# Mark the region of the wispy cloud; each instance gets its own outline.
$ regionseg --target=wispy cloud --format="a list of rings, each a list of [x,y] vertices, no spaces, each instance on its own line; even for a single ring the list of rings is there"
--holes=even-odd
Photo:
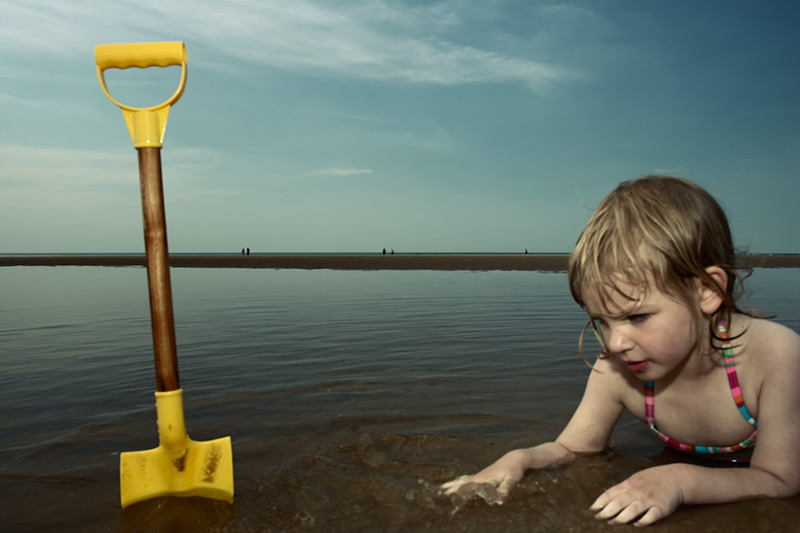
[[[371,174],[374,172],[370,169],[346,168],[328,168],[316,172],[317,175],[332,176],[348,176],[364,174]]]
[[[178,0],[167,2],[160,0],[121,0],[106,3],[101,11],[89,0],[58,3],[29,0],[25,2],[1,2],[4,22],[0,22],[0,39],[4,44],[4,53],[25,54],[35,51],[59,55],[82,54],[99,42],[122,42],[139,40],[182,39],[217,55],[217,61],[226,63],[229,70],[236,62],[265,65],[298,72],[394,82],[451,85],[470,83],[515,82],[538,88],[573,75],[569,69],[520,52],[512,53],[499,48],[467,46],[452,40],[453,30],[466,24],[460,14],[470,8],[462,2],[442,2],[432,5],[412,6],[387,1],[335,3],[305,0],[278,0],[268,1],[230,0],[222,3],[215,0]],[[212,61],[207,53],[203,59]]]
[[[674,169],[666,168],[656,168],[651,171],[651,174],[656,175],[679,175],[680,173],[675,171]]]
[[[131,154],[108,153],[100,151],[37,147],[0,143],[0,158],[3,162],[3,171],[0,175],[0,183],[18,183],[25,180],[35,181],[40,185],[44,183],[61,186],[72,187],[95,183],[124,182],[130,178]],[[135,170],[135,159],[133,164]]]
[[[0,92],[0,104],[12,108],[20,108],[41,110],[49,107],[49,104],[39,99],[31,97],[22,97],[15,95]]]

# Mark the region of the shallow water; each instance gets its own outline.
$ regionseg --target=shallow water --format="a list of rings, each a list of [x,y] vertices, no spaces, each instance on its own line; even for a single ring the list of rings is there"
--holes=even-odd
[[[158,444],[152,393],[155,389],[145,271],[140,268],[64,267],[9,267],[0,269],[0,359],[4,369],[0,377],[0,424],[0,522],[9,530],[92,531],[280,531],[284,530],[379,531],[598,531],[607,527],[594,521],[585,509],[604,488],[645,466],[681,459],[662,448],[640,423],[626,418],[617,426],[609,453],[585,458],[563,468],[529,474],[502,507],[481,500],[455,503],[437,493],[437,483],[482,468],[506,450],[554,438],[577,405],[588,370],[577,353],[577,337],[585,318],[570,299],[564,273],[497,272],[230,270],[176,269],[172,271],[177,340],[188,431],[196,441],[232,436],[237,497],[234,506],[202,499],[163,498],[119,510],[118,452],[148,449]],[[684,508],[652,530],[799,530],[800,498]],[[755,270],[749,303],[800,332],[800,269]]]

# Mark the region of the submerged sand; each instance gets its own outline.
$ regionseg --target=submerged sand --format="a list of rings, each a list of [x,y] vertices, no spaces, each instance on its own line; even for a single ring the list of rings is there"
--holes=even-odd
[[[218,254],[214,255],[171,255],[170,266],[178,268],[252,268],[362,270],[470,270],[477,271],[500,270],[541,271],[566,271],[569,254],[397,254],[393,255],[371,254],[276,254],[243,256],[238,254]],[[104,266],[117,267],[146,265],[144,254],[138,255],[10,256],[0,257],[0,266]],[[800,268],[800,254],[777,254],[739,255],[737,262],[740,268]]]

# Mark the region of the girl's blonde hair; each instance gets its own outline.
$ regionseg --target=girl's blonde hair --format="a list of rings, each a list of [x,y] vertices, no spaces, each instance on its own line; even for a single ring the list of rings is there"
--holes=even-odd
[[[717,347],[716,323],[721,320],[729,328],[731,312],[743,312],[735,306],[743,284],[735,266],[735,252],[727,217],[718,202],[703,188],[685,179],[669,176],[646,176],[635,180],[623,182],[602,201],[583,230],[570,257],[568,275],[572,296],[581,307],[585,307],[584,293],[588,290],[596,291],[605,304],[613,293],[626,295],[633,300],[629,293],[621,289],[618,282],[623,281],[627,287],[646,292],[650,278],[659,290],[682,301],[694,309],[699,324],[704,318],[696,303],[696,278],[714,289],[724,302],[713,316],[707,317],[712,349]],[[723,288],[705,270],[712,265],[722,268],[727,273],[727,285]],[[582,346],[588,323],[581,336],[581,354],[585,357]]]

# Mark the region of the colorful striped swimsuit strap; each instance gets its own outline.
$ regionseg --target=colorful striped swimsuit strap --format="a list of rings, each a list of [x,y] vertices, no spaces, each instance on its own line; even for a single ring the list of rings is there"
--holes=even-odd
[[[718,326],[719,337],[723,340],[722,349],[724,357],[724,362],[726,369],[730,388],[737,407],[744,418],[753,426],[758,426],[755,418],[750,414],[745,405],[741,388],[738,381],[732,347],[729,341],[727,341],[727,333],[723,323],[719,321]]]
[[[650,381],[645,383],[645,402],[646,418],[649,428],[663,441],[673,447],[682,451],[699,454],[722,454],[726,458],[732,459],[751,455],[758,429],[755,429],[749,437],[740,443],[728,447],[686,445],[668,437],[656,428],[654,414],[654,383]],[[755,427],[757,423],[745,406],[735,367],[735,363],[731,344],[727,340],[727,334],[723,323],[719,321],[718,326],[719,337],[724,341],[722,347],[724,362],[732,395],[737,407],[744,418]]]

